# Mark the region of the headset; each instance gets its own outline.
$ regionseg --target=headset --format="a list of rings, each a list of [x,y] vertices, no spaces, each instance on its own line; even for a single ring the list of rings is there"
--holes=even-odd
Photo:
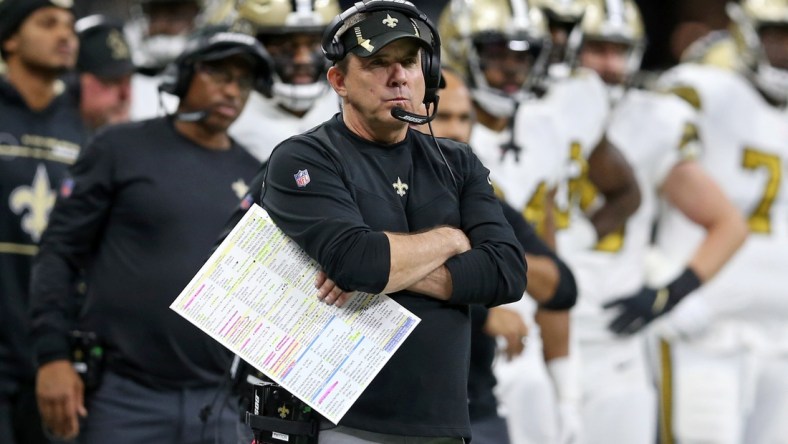
[[[403,14],[426,25],[431,35],[431,51],[422,51],[422,67],[425,84],[424,104],[429,108],[433,103],[437,109],[438,93],[441,77],[441,44],[439,34],[435,26],[430,20],[427,15],[418,10],[411,2],[404,0],[362,0],[335,17],[327,27],[322,39],[322,50],[328,60],[332,62],[338,62],[346,56],[346,50],[341,41],[341,35],[336,35],[345,24],[348,18],[360,13],[368,13],[385,10],[394,10]],[[419,122],[410,120],[412,124]]]
[[[270,56],[260,43],[252,36],[234,32],[220,32],[210,33],[193,38],[188,42],[184,52],[168,65],[162,74],[163,78],[159,86],[159,91],[174,95],[181,99],[186,95],[195,72],[195,64],[207,57],[214,54],[239,48],[245,53],[254,57],[258,62],[254,73],[255,79],[254,89],[266,96],[270,96],[273,83],[272,76],[274,63]]]

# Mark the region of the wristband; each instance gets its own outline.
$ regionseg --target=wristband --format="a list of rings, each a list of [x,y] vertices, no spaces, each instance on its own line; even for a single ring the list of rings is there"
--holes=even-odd
[[[577,372],[576,360],[569,356],[557,357],[546,362],[546,367],[555,388],[557,399],[559,403],[565,402],[574,403],[579,402],[581,397],[581,392],[578,373]]]
[[[667,309],[671,309],[683,299],[687,295],[701,286],[701,281],[697,274],[688,266],[681,274],[666,287],[667,293],[667,300],[665,303]],[[657,302],[659,302],[659,291],[657,299],[655,302],[655,307]]]

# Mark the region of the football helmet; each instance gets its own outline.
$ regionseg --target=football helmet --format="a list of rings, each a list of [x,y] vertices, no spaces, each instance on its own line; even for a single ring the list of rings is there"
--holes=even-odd
[[[584,12],[584,5],[576,0],[533,0],[533,5],[542,9],[549,20],[563,22],[569,24],[575,24],[579,23],[583,16]]]
[[[546,71],[550,42],[546,19],[540,9],[533,6],[530,0],[450,0],[440,17],[438,28],[444,42],[442,58],[446,64],[464,75],[468,81],[475,101],[487,112],[498,117],[512,117],[519,102],[532,95],[533,88],[539,84]],[[530,66],[519,85],[513,85],[503,88],[490,85],[485,70],[491,66],[493,57],[506,57],[506,52],[530,59]]]
[[[124,30],[132,51],[132,59],[135,65],[142,70],[154,73],[159,71],[176,58],[185,48],[188,35],[197,25],[197,17],[203,5],[201,0],[136,0],[132,5],[132,9]],[[175,16],[188,25],[184,25],[182,30],[175,32],[157,33],[151,30],[151,11],[164,9],[171,8],[179,12],[167,16]]]
[[[311,66],[298,66],[294,58],[293,50],[281,53],[272,47],[268,48],[275,62],[276,69],[273,78],[272,99],[285,108],[297,112],[304,112],[310,109],[319,98],[326,92],[328,87],[324,75],[328,65],[320,49],[320,38],[324,30],[336,15],[341,12],[338,0],[237,0],[237,17],[233,25],[234,30],[254,35],[265,45],[267,39],[297,34],[314,34],[316,46],[311,56]],[[314,80],[310,83],[295,83],[292,79],[294,70],[309,71]]]
[[[534,5],[542,10],[547,20],[551,33],[552,52],[550,56],[550,76],[556,78],[566,77],[571,71],[569,60],[574,58],[576,54],[569,54],[569,47],[577,48],[582,36],[578,25],[582,19],[585,11],[585,5],[579,0],[532,0]]]
[[[773,27],[788,28],[788,0],[742,0],[740,4],[729,2],[726,9],[732,21],[731,31],[741,60],[741,67],[761,91],[777,101],[785,102],[788,98],[788,69],[773,65],[764,49],[761,33],[765,27]]]
[[[625,65],[622,77],[624,86],[632,80],[633,76],[640,68],[646,41],[643,23],[639,9],[633,0],[581,0],[580,4],[584,5],[585,11],[579,26],[581,33],[580,41],[570,41],[568,51],[571,57],[578,57],[583,44],[589,41],[598,41],[622,44],[627,50]],[[575,66],[578,61],[570,58],[570,66]],[[578,48],[571,46],[579,44]]]

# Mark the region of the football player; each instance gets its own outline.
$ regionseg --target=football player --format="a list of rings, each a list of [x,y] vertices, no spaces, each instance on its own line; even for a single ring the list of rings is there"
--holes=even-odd
[[[552,114],[537,104],[533,89],[545,74],[549,53],[549,35],[544,14],[528,0],[451,1],[440,16],[439,29],[444,41],[444,62],[465,75],[471,89],[477,123],[473,127],[470,144],[479,158],[491,172],[491,178],[499,195],[538,228],[549,244],[554,244],[552,228],[552,195],[563,176],[566,154],[560,147],[560,136]],[[547,307],[537,294],[508,307],[515,310],[532,326],[524,353],[511,361],[496,362],[497,391],[507,417],[512,443],[557,443],[561,432],[569,436],[576,434],[579,416],[576,409],[566,407],[576,405],[576,379],[568,365],[568,307]],[[534,324],[536,316],[540,321],[541,334]]]
[[[132,59],[138,71],[132,78],[131,88],[132,92],[130,115],[132,120],[139,120],[155,117],[176,110],[178,103],[177,97],[159,91],[159,85],[163,79],[162,72],[166,66],[185,50],[187,38],[193,31],[206,25],[219,25],[226,21],[232,12],[232,0],[134,0],[132,4],[131,17],[124,28],[132,53]]]
[[[607,86],[612,109],[605,137],[617,146],[633,168],[641,191],[641,205],[621,229],[601,239],[593,249],[576,251],[569,259],[577,276],[582,297],[572,315],[572,326],[578,340],[580,360],[583,364],[583,423],[587,442],[653,443],[656,435],[656,390],[649,375],[643,336],[636,334],[649,322],[673,308],[684,297],[714,276],[742,243],[746,235],[744,220],[716,184],[693,159],[699,149],[694,112],[690,106],[673,96],[644,91],[631,86],[631,80],[639,68],[645,38],[640,14],[633,0],[583,0],[585,11],[579,26],[582,32],[577,61],[580,66],[594,70]],[[687,218],[705,229],[703,240],[682,265],[682,269],[669,281],[655,287],[646,284],[646,260],[650,236],[661,198]],[[581,208],[585,210],[599,204],[599,195],[591,183],[583,183]]]
[[[788,126],[784,107],[788,96],[788,2],[784,0],[746,0],[728,6],[738,57],[731,70],[697,64],[683,64],[666,73],[659,84],[672,90],[698,109],[698,130],[704,148],[698,159],[746,218],[750,233],[742,248],[718,276],[676,308],[668,317],[661,331],[668,341],[664,350],[674,373],[662,377],[673,382],[666,390],[672,409],[667,411],[673,437],[683,442],[748,443],[781,442],[788,434],[788,427],[784,421],[788,406],[788,330],[785,323],[788,307],[783,289],[785,282],[784,264],[788,262],[788,186],[783,179],[788,159]],[[703,238],[703,231],[672,211],[660,220],[657,243],[671,264],[686,261]]]
[[[249,149],[251,153],[261,161],[266,161],[274,147],[287,138],[305,131],[324,121],[339,110],[339,100],[326,81],[327,61],[321,52],[321,40],[324,29],[340,11],[337,0],[315,0],[296,2],[288,0],[239,0],[236,19],[233,28],[256,36],[274,59],[276,70],[270,98],[258,93],[253,93],[245,110],[229,131],[232,136]]]

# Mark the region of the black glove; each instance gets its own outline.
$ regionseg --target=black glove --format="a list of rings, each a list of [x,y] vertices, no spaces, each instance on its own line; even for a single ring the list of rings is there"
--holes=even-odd
[[[622,298],[607,303],[602,307],[609,309],[618,307],[621,311],[608,326],[610,330],[618,334],[634,334],[656,318],[670,311],[687,295],[699,287],[701,283],[696,273],[687,267],[683,273],[666,287],[658,289],[644,287],[634,295]]]

